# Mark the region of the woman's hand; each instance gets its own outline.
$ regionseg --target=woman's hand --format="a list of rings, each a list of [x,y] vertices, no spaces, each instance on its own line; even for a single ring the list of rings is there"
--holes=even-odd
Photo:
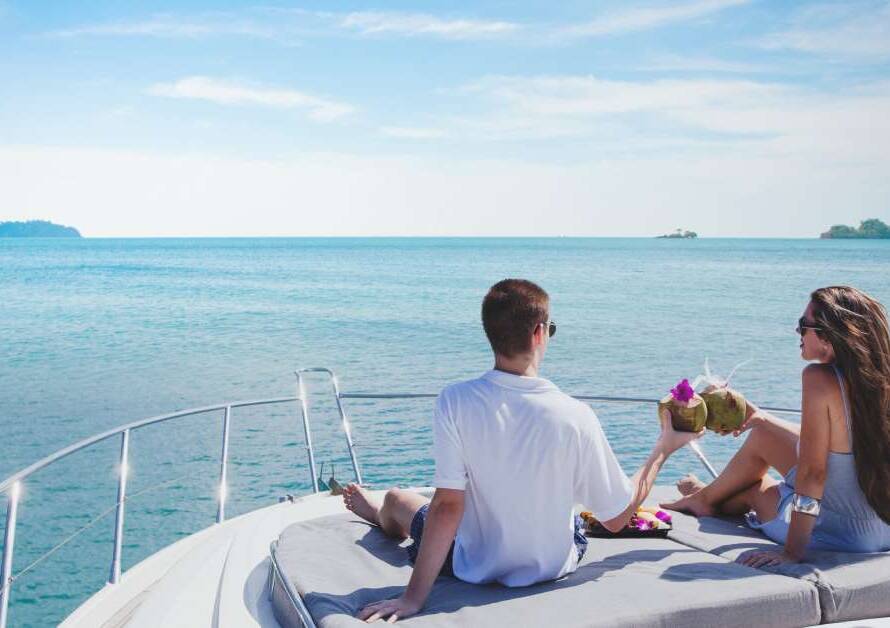
[[[748,552],[739,557],[736,561],[740,564],[756,568],[767,566],[776,566],[782,564],[799,562],[799,560],[792,557],[783,551],[765,550]]]
[[[737,437],[748,430],[766,422],[766,418],[759,414],[755,413],[749,415],[738,429],[731,432],[733,436]],[[724,432],[723,435],[730,433],[730,432]]]
[[[699,438],[705,433],[704,429],[696,433],[675,430],[672,423],[670,409],[664,408],[659,414],[661,426],[661,433],[659,437],[659,444],[667,455],[671,454],[682,447]]]
[[[414,615],[420,611],[421,605],[411,602],[403,596],[399,598],[381,601],[367,605],[358,613],[357,617],[362,620],[368,623],[374,622],[381,619],[386,619],[387,623],[393,623],[399,619],[405,618]]]
[[[753,428],[762,423],[766,422],[766,418],[760,414],[758,407],[746,399],[746,415],[744,421],[737,430],[717,431],[719,435],[723,436],[731,434],[736,438],[748,430]],[[720,386],[710,385],[701,392],[709,393],[721,388]],[[729,390],[737,392],[734,388],[725,387]]]
[[[740,427],[736,430],[716,431],[717,434],[724,436],[731,434],[736,438],[745,432],[763,423],[767,422],[767,419],[761,415],[757,414],[750,414],[744,421]]]

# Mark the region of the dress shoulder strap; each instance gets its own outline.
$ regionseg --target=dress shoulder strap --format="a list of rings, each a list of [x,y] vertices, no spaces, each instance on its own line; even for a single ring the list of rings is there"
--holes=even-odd
[[[836,376],[840,387],[844,410],[844,417],[850,446],[852,447],[852,430],[849,404],[845,382],[841,370],[836,364],[832,364]]]

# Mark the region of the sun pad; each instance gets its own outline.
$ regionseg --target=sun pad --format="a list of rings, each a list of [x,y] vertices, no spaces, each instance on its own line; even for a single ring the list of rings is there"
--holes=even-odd
[[[578,571],[560,580],[522,588],[509,588],[499,585],[472,585],[450,577],[439,577],[422,614],[398,623],[416,627],[509,626],[611,627],[705,625],[738,626],[805,626],[819,623],[820,615],[816,589],[809,583],[734,564],[724,558],[665,539],[590,539],[589,548]],[[365,604],[400,595],[412,572],[403,547],[350,513],[293,524],[282,533],[274,553],[283,573],[303,599],[318,627],[335,628],[364,625],[353,617]],[[284,627],[301,626],[285,596],[272,597],[277,617]]]

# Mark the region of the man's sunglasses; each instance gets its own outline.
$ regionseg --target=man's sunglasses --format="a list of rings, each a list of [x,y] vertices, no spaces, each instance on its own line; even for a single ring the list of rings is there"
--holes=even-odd
[[[552,320],[548,322],[543,322],[539,325],[544,325],[547,329],[549,337],[553,337],[556,332],[556,323]]]
[[[814,322],[807,321],[804,317],[800,317],[798,321],[798,325],[795,331],[802,336],[804,335],[807,329],[811,329],[815,331],[823,330],[820,326],[816,326]]]

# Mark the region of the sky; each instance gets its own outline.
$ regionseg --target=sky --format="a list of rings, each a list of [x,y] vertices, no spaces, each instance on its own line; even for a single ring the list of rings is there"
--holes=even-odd
[[[0,220],[46,219],[75,226],[88,236],[649,236],[684,227],[705,236],[813,237],[833,225],[877,217],[890,222],[890,1],[676,0],[672,2],[523,0],[334,2],[43,2],[0,0]]]

